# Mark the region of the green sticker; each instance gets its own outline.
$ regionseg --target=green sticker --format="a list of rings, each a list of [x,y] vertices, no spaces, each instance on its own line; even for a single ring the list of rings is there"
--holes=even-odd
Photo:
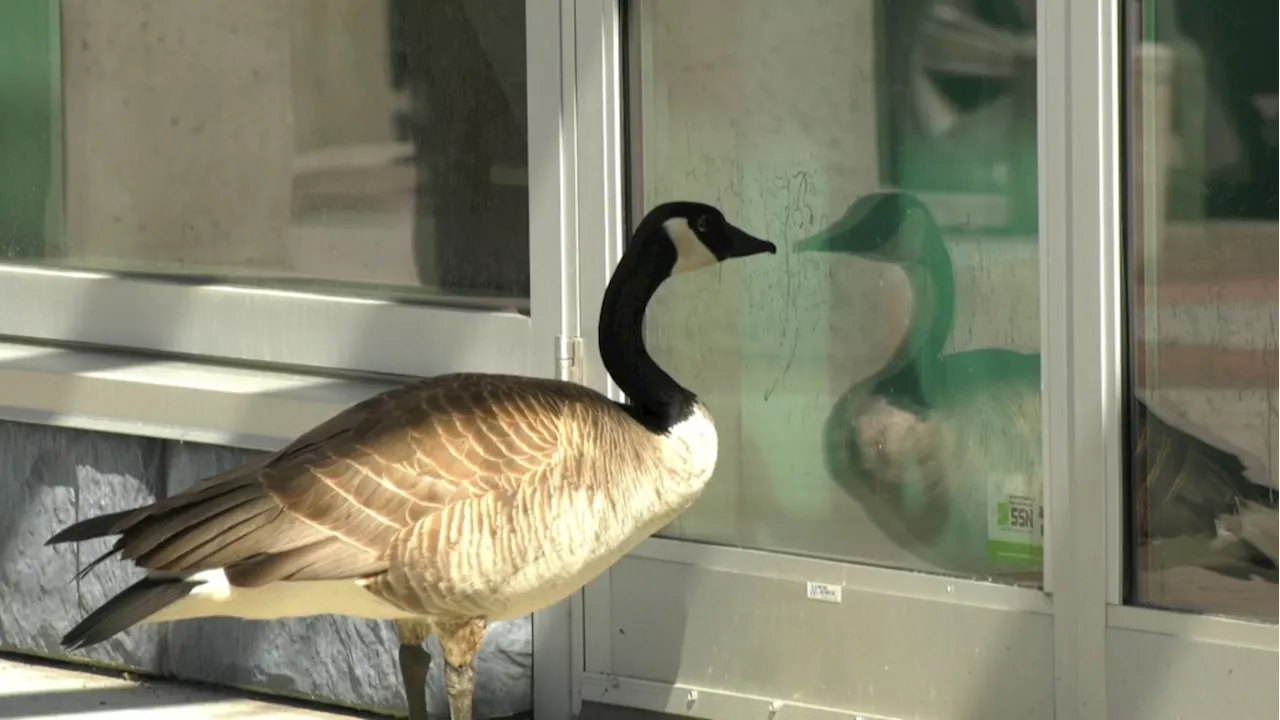
[[[989,476],[988,491],[988,528],[987,549],[989,562],[1000,565],[1020,565],[1039,568],[1043,557],[1043,507],[1037,487],[1032,484],[1027,476],[1019,474],[993,474]]]

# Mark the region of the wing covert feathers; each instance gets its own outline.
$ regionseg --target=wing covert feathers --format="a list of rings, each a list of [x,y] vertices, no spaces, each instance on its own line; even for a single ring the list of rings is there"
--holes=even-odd
[[[88,567],[116,554],[148,570],[179,574],[223,567],[233,585],[252,586],[280,580],[315,580],[367,577],[387,570],[390,544],[407,528],[465,498],[496,492],[509,493],[523,483],[542,476],[561,462],[566,417],[608,402],[603,396],[581,386],[514,376],[456,374],[421,380],[365,400],[320,424],[277,453],[197,483],[189,489],[145,507],[82,520],[54,535],[47,545],[120,534],[112,549]],[[146,588],[128,591],[152,604],[176,591]]]

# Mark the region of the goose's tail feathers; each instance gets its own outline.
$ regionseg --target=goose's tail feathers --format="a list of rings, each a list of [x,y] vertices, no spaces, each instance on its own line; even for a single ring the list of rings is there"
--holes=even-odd
[[[79,649],[100,643],[137,624],[190,594],[201,582],[178,578],[159,578],[147,577],[140,580],[108,601],[85,618],[63,637],[61,643],[67,649]]]

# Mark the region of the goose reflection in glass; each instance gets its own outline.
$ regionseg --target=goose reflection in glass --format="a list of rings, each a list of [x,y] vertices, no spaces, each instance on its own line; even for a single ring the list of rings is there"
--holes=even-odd
[[[1039,354],[989,348],[944,354],[955,316],[954,268],[940,230],[928,208],[911,193],[890,190],[861,197],[829,228],[792,246],[799,253],[838,253],[896,265],[906,274],[913,298],[908,330],[885,365],[870,377],[853,383],[832,408],[824,430],[824,459],[834,480],[878,517],[890,534],[929,561],[960,574],[1038,580],[1040,565],[1036,541],[993,540],[992,526],[1035,534],[1042,533],[1041,363]],[[1159,415],[1139,398],[1130,417],[1136,429],[1132,467],[1147,470],[1134,490],[1145,524],[1137,529],[1140,540],[1194,536],[1206,539],[1206,549],[1228,561],[1252,567],[1275,579],[1276,490],[1263,484],[1266,468],[1259,460],[1219,442],[1207,430]],[[1018,513],[1011,524],[1010,505]]]

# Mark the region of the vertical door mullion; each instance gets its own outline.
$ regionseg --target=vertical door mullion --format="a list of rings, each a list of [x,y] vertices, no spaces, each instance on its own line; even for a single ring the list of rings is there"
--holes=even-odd
[[[574,96],[573,0],[549,3],[544,0],[525,0],[528,119],[528,160],[530,231],[531,313],[532,324],[531,373],[536,376],[555,377],[562,373],[557,353],[561,338],[571,338],[579,334],[577,237],[573,214],[575,203],[573,100]],[[535,718],[551,720],[569,720],[574,716],[573,685],[580,673],[575,667],[573,602],[568,600],[533,614],[533,704]]]
[[[1121,396],[1119,179],[1119,10],[1116,0],[1086,0],[1068,3],[1040,0],[1038,24],[1041,219],[1042,338],[1045,452],[1049,502],[1046,544],[1046,590],[1052,593],[1054,610],[1055,716],[1061,720],[1106,720],[1107,710],[1105,647],[1109,573],[1120,567],[1113,556],[1122,550],[1109,544],[1120,509]]]
[[[577,65],[576,88],[577,156],[577,225],[579,236],[579,285],[582,301],[581,312],[586,384],[617,399],[617,393],[602,365],[596,340],[599,326],[599,303],[624,244],[626,216],[624,150],[627,140],[622,131],[622,53],[625,49],[619,0],[576,0],[575,56]],[[608,672],[611,668],[610,575],[607,571],[578,595],[576,608],[581,642],[577,671]]]

